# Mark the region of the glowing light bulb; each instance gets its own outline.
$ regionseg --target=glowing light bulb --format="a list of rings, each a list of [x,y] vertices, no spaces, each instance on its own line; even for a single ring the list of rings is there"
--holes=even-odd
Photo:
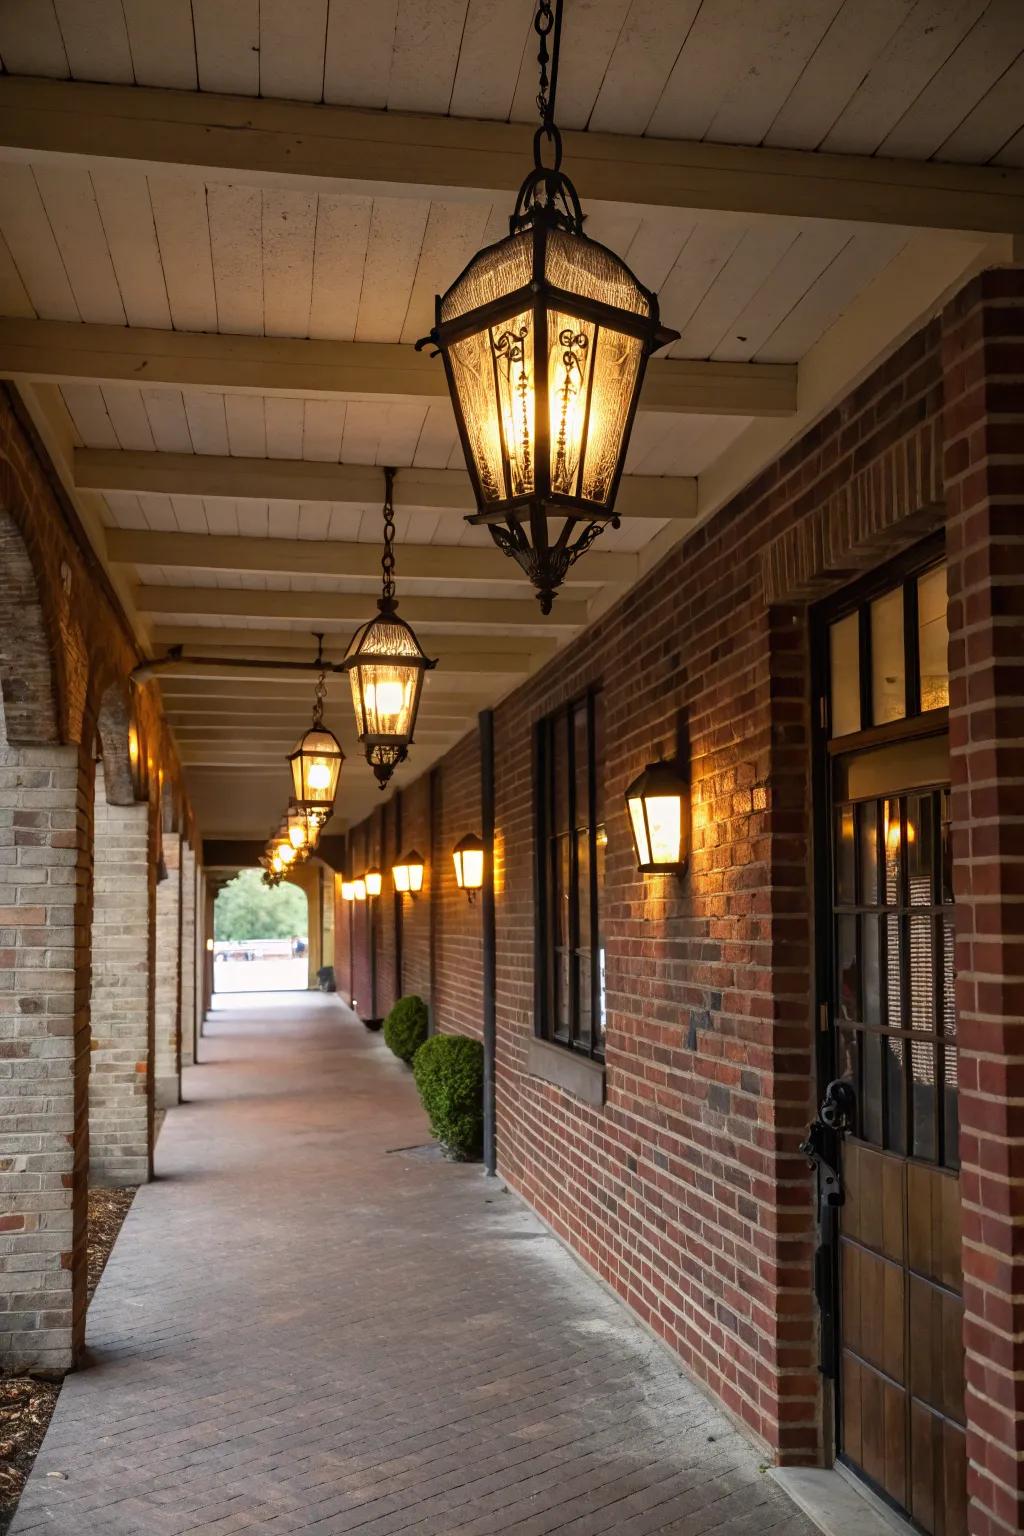
[[[366,690],[366,701],[368,713],[376,713],[378,720],[388,717],[398,716],[403,710],[405,699],[405,689],[400,681],[388,680],[375,684],[368,684]]]
[[[325,763],[313,762],[310,767],[308,773],[308,783],[310,788],[320,790],[329,788],[331,780],[331,770]]]

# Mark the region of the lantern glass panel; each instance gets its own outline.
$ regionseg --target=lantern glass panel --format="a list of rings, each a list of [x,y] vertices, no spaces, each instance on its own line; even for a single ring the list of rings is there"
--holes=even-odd
[[[533,255],[533,238],[531,233],[522,233],[506,238],[480,251],[444,296],[441,302],[440,316],[442,323],[447,323],[482,306],[514,293],[530,284],[532,277]]]
[[[354,882],[343,880],[341,887],[342,900],[349,902],[354,899]]]
[[[367,871],[364,878],[367,897],[375,897],[381,895],[382,885],[382,875],[380,869],[372,869]]]
[[[330,731],[315,727],[304,733],[290,757],[293,786],[293,798],[300,803],[332,807],[335,798],[343,757],[338,741]]]
[[[568,292],[645,317],[651,314],[650,298],[624,263],[606,247],[584,236],[554,228],[547,235],[545,254],[545,277],[553,286]]]
[[[424,876],[424,867],[422,862],[413,862],[408,866],[409,880],[409,893],[416,894],[422,891]]]
[[[641,862],[659,866],[674,866],[679,864],[681,856],[682,814],[682,798],[678,795],[649,796],[639,802],[634,801],[629,805],[635,829],[637,819],[633,807],[640,803],[646,822],[646,841],[649,837],[648,854]]]
[[[395,890],[401,894],[407,894],[411,891],[409,865],[400,864],[392,867],[392,872]]]
[[[483,882],[483,865],[484,851],[482,847],[471,846],[465,847],[459,845],[453,852],[453,857],[457,884],[460,889],[480,889]]]
[[[610,502],[615,483],[616,471],[624,452],[624,440],[629,423],[631,406],[643,357],[643,344],[641,339],[601,326],[596,339],[590,404],[587,421],[586,456],[580,492],[586,501],[606,505]]]
[[[481,497],[484,502],[503,500],[509,494],[503,462],[495,379],[495,368],[490,329],[486,327],[451,344],[448,354],[452,380]]]
[[[577,495],[580,463],[587,441],[588,402],[597,328],[594,324],[556,309],[548,313],[548,390],[550,481],[552,492],[569,496]]]
[[[650,849],[643,799],[638,797],[628,799],[628,807],[634,839],[636,846],[638,861],[641,866],[651,864]]]
[[[367,897],[366,881],[362,878],[357,878],[353,883],[354,898],[358,901],[365,901]]]

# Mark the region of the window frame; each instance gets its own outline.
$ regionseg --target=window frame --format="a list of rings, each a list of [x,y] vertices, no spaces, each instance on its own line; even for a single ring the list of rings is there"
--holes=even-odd
[[[600,930],[600,890],[598,877],[597,772],[597,712],[601,691],[595,684],[538,719],[534,728],[534,955],[534,1033],[537,1038],[586,1059],[603,1064],[605,1052],[601,1023]],[[557,960],[554,863],[562,836],[568,836],[569,954],[568,1035],[557,1033],[555,995]],[[589,908],[590,1037],[581,1036],[580,916],[583,899]],[[556,730],[561,726],[566,738],[565,832],[554,829],[556,778]],[[576,725],[580,707],[585,711],[587,792],[584,821],[579,818]],[[579,834],[585,830],[589,862],[585,893],[580,885]]]

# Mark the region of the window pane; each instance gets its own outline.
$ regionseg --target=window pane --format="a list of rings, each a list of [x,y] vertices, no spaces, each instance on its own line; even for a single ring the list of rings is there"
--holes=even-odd
[[[902,718],[905,714],[905,654],[903,624],[903,589],[899,587],[874,600],[870,607],[872,697],[872,718],[875,725]]]
[[[863,905],[871,906],[879,903],[878,877],[878,802],[870,802],[859,806],[858,811],[860,846],[860,877],[861,883],[860,900]]]
[[[905,1042],[901,1037],[883,1037],[886,1067],[886,1147],[901,1154],[906,1152],[906,1123]]]
[[[860,698],[859,617],[856,612],[829,626],[830,655],[830,683],[831,735],[837,737],[856,732],[861,728]]]
[[[933,796],[910,796],[907,805],[907,867],[909,904],[913,906],[932,906],[934,899],[934,852]]]
[[[936,1025],[934,959],[933,937],[934,933],[934,919],[929,915],[915,913],[910,917],[909,949],[910,1027],[917,1032],[934,1032]]]
[[[947,602],[947,576],[945,563],[919,576],[917,584],[919,667],[920,679],[920,705],[922,712],[949,705]]]
[[[902,865],[901,850],[902,834],[899,799],[893,798],[886,801],[884,806],[883,827],[885,850],[885,867],[883,901],[887,905],[900,905],[902,890]]]
[[[879,1146],[883,1143],[881,1053],[886,1037],[865,1031],[861,1037],[863,1059],[862,1063],[861,1134],[865,1140]]]
[[[837,978],[838,984],[837,1013],[840,1020],[860,1021],[860,975],[857,939],[857,917],[845,916],[837,919]]]
[[[854,833],[854,812],[852,806],[840,806],[836,814],[836,841],[835,858],[836,900],[839,905],[852,905],[855,901],[855,879],[856,859]]]
[[[586,827],[589,823],[589,748],[586,705],[576,707],[573,718],[574,744],[575,804],[574,812],[576,828]]]
[[[556,834],[568,831],[569,823],[568,795],[569,775],[568,734],[568,718],[562,714],[551,723],[552,753],[552,831]]]
[[[922,1041],[913,1041],[911,1046],[913,1135],[912,1142],[912,1154],[917,1157],[933,1160],[937,1157],[937,1132],[935,1110],[935,1051],[933,1046]]]
[[[872,913],[861,916],[862,956],[862,995],[863,1021],[868,1024],[881,1025],[882,1017],[880,959],[880,917]]]

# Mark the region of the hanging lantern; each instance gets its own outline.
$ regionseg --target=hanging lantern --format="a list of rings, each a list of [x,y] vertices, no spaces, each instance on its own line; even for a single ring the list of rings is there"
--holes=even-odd
[[[412,741],[425,671],[435,667],[437,662],[426,657],[411,626],[397,615],[394,576],[394,522],[393,493],[395,470],[388,468],[385,472],[383,583],[381,597],[378,601],[379,615],[362,626],[353,638],[341,667],[350,677],[358,736],[381,789],[385,788],[395,768],[405,759]]]
[[[639,870],[644,873],[681,872],[688,856],[688,822],[686,813],[689,801],[689,785],[667,761],[661,760],[647,766],[626,791],[626,800]]]
[[[657,299],[615,254],[583,233],[584,217],[575,188],[561,169],[562,141],[554,120],[563,0],[540,0],[534,24],[539,37],[541,124],[534,135],[534,166],[520,189],[508,237],[478,252],[447,292],[437,298],[435,327],[416,347],[433,343],[441,354],[478,511],[466,521],[487,526],[495,543],[521,566],[535,587],[545,615],[568,570],[608,523],[619,525],[613,510],[649,353],[679,338],[660,323]],[[542,163],[545,141],[554,163]],[[549,74],[548,38],[553,32]]]
[[[484,844],[478,836],[468,833],[458,842],[453,850],[453,859],[457,886],[466,891],[470,902],[474,901],[476,891],[482,887],[484,867]]]
[[[411,850],[402,856],[392,869],[392,873],[395,890],[400,894],[417,894],[423,889],[424,863],[421,855],[416,850]]]
[[[322,724],[326,694],[326,665],[322,651],[322,634],[317,634],[318,650],[316,662],[321,668],[315,690],[312,725],[300,739],[289,758],[294,803],[318,818],[321,824],[329,818],[333,810],[344,754],[336,736]]]
[[[379,868],[373,867],[365,872],[364,878],[367,897],[376,897],[381,894],[383,877]]]
[[[299,807],[294,806],[286,813],[286,825],[289,842],[297,855],[303,855],[309,852],[309,839],[306,815]]]

